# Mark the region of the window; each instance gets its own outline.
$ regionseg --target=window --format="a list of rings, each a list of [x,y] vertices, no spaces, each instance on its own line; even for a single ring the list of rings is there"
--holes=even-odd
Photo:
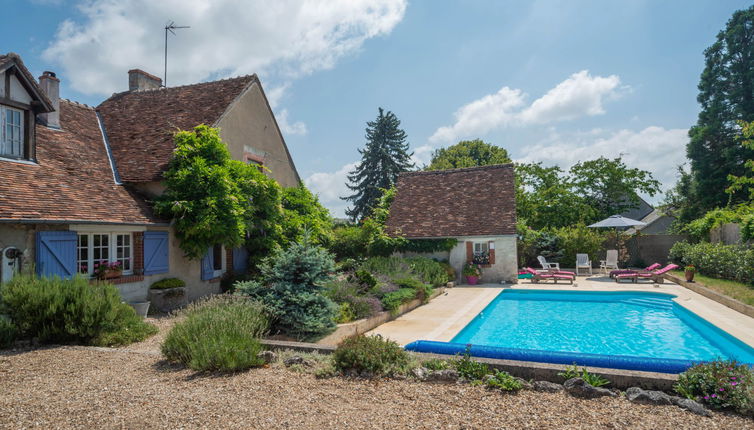
[[[487,242],[475,242],[473,249],[473,260],[472,260],[474,264],[481,264],[483,265],[490,264],[489,243]]]
[[[213,245],[213,270],[217,271],[221,271],[223,268],[223,249],[222,245]]]
[[[24,157],[24,111],[12,108],[5,106],[0,106],[0,156],[19,158]]]
[[[94,266],[104,263],[109,263],[120,262],[124,274],[131,274],[133,269],[133,258],[132,233],[78,233],[77,260],[77,264],[80,273],[92,275],[94,272]]]

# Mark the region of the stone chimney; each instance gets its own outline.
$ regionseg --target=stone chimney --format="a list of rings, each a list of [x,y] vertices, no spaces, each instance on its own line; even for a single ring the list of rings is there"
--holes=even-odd
[[[160,88],[162,85],[162,79],[139,69],[133,69],[128,71],[129,81],[129,91],[136,91]]]
[[[59,91],[60,81],[54,72],[48,71],[44,71],[42,75],[39,79],[40,86],[50,100],[54,109],[52,112],[40,114],[39,117],[43,123],[49,127],[56,128],[60,128],[60,112],[59,114],[60,102]]]

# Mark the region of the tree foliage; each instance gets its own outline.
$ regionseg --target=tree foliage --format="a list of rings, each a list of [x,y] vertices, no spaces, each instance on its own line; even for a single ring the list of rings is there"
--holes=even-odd
[[[173,219],[182,250],[191,258],[200,258],[209,247],[220,243],[231,249],[243,245],[248,233],[256,249],[270,249],[280,235],[281,191],[277,182],[261,173],[256,167],[231,159],[228,149],[221,140],[217,129],[202,124],[191,131],[179,131],[174,138],[176,148],[165,175],[166,192],[155,201],[155,210],[159,215]]]
[[[304,232],[308,230],[313,243],[319,245],[327,247],[332,240],[333,221],[328,210],[321,204],[316,196],[301,183],[300,186],[283,189],[282,204],[283,209],[282,226],[283,247],[303,239]]]
[[[435,150],[430,163],[424,170],[441,170],[489,165],[511,163],[508,153],[505,149],[483,141],[479,139],[467,141],[462,141],[452,146]]]
[[[687,155],[691,162],[692,186],[679,214],[683,220],[690,220],[713,208],[742,202],[746,197],[742,190],[735,190],[729,197],[720,191],[728,187],[728,175],[741,176],[745,173],[744,160],[754,158],[754,150],[736,144],[734,137],[736,133],[736,121],[754,121],[754,6],[735,12],[722,31],[718,33],[716,41],[705,51],[705,66],[700,79],[698,101],[701,107],[697,123],[689,131],[690,140],[687,146]]]
[[[748,191],[748,195],[747,200],[754,201],[754,159],[747,159],[744,165],[751,171],[749,176],[742,175],[740,176],[732,175],[727,176],[731,184],[725,191],[732,196],[740,192],[747,196],[746,191]],[[748,123],[740,121],[741,131],[738,139],[742,147],[754,150],[754,121]]]
[[[394,113],[379,108],[377,120],[367,122],[366,137],[367,142],[365,148],[358,151],[363,157],[354,170],[348,174],[348,188],[355,193],[342,199],[352,202],[352,206],[345,213],[353,220],[361,220],[369,216],[382,194],[380,189],[388,189],[394,185],[399,174],[414,167],[406,140],[406,134],[400,127],[400,121]]]

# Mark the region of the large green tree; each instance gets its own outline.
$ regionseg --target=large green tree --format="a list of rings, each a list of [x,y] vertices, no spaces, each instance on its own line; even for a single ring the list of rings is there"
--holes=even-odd
[[[530,228],[539,229],[571,226],[580,222],[587,222],[595,218],[596,211],[589,205],[587,199],[575,193],[570,179],[560,167],[556,166],[545,167],[540,163],[516,164],[516,210],[519,221]]]
[[[281,190],[277,182],[261,173],[256,167],[231,159],[229,151],[220,138],[219,130],[201,124],[192,131],[177,132],[174,138],[176,148],[172,159],[164,175],[166,190],[155,202],[155,210],[160,215],[173,220],[180,246],[189,258],[198,258],[203,256],[208,247],[218,244],[233,248],[243,245],[249,235],[256,249],[270,249],[280,234],[281,200]]]
[[[705,51],[705,67],[700,78],[698,101],[701,107],[697,123],[689,131],[690,140],[687,146],[687,155],[691,162],[692,183],[690,191],[679,215],[686,220],[692,219],[713,208],[741,202],[747,197],[742,191],[727,195],[723,191],[728,185],[728,175],[742,176],[745,172],[744,160],[754,158],[754,151],[736,143],[737,121],[754,121],[754,6],[747,9],[736,11],[723,29],[718,33],[716,41]]]
[[[509,163],[511,162],[508,153],[505,149],[483,141],[479,139],[467,141],[462,141],[452,146],[435,150],[430,163],[425,169],[428,170],[441,170]]]
[[[406,140],[406,134],[400,127],[401,122],[394,113],[379,108],[376,120],[367,122],[365,148],[359,150],[362,158],[354,170],[349,173],[347,187],[355,193],[342,199],[352,202],[352,207],[346,210],[346,214],[353,220],[361,220],[370,215],[382,194],[381,189],[389,189],[394,185],[399,173],[409,170],[414,167]]]
[[[660,182],[654,179],[651,173],[637,168],[630,168],[623,162],[621,157],[610,159],[602,156],[594,160],[580,162],[571,167],[569,174],[573,189],[576,194],[587,199],[588,204],[595,210],[594,217],[598,219],[621,213],[628,209],[637,207],[640,201],[638,193],[643,193],[653,196],[660,191]]]
[[[317,196],[313,194],[302,183],[298,186],[283,189],[282,204],[283,209],[282,226],[282,246],[286,247],[293,243],[303,240],[304,235],[307,231],[313,245],[329,246],[332,240],[333,232],[333,221],[328,210],[319,201]]]

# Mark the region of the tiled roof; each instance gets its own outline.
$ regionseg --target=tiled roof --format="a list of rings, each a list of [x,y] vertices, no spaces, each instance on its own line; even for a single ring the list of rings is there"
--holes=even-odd
[[[166,169],[174,148],[173,135],[177,130],[187,130],[201,124],[214,125],[235,99],[253,82],[258,82],[256,75],[242,77],[184,86],[118,93],[98,105],[97,110],[102,116],[113,154],[122,180],[126,182],[148,182],[162,179],[162,172]]]
[[[84,221],[135,224],[145,224],[163,222],[154,217],[146,202],[123,186],[115,183],[95,112],[92,108],[61,99],[60,108],[61,130],[55,130],[40,125],[36,127],[36,151],[38,164],[27,164],[0,160],[2,175],[0,183],[0,219],[10,220]]]
[[[491,236],[516,234],[515,189],[515,177],[512,163],[488,166],[436,171],[408,172],[400,175],[397,182],[397,192],[391,207],[387,225],[388,231],[392,234],[401,234],[409,238],[430,238],[472,236]]]

